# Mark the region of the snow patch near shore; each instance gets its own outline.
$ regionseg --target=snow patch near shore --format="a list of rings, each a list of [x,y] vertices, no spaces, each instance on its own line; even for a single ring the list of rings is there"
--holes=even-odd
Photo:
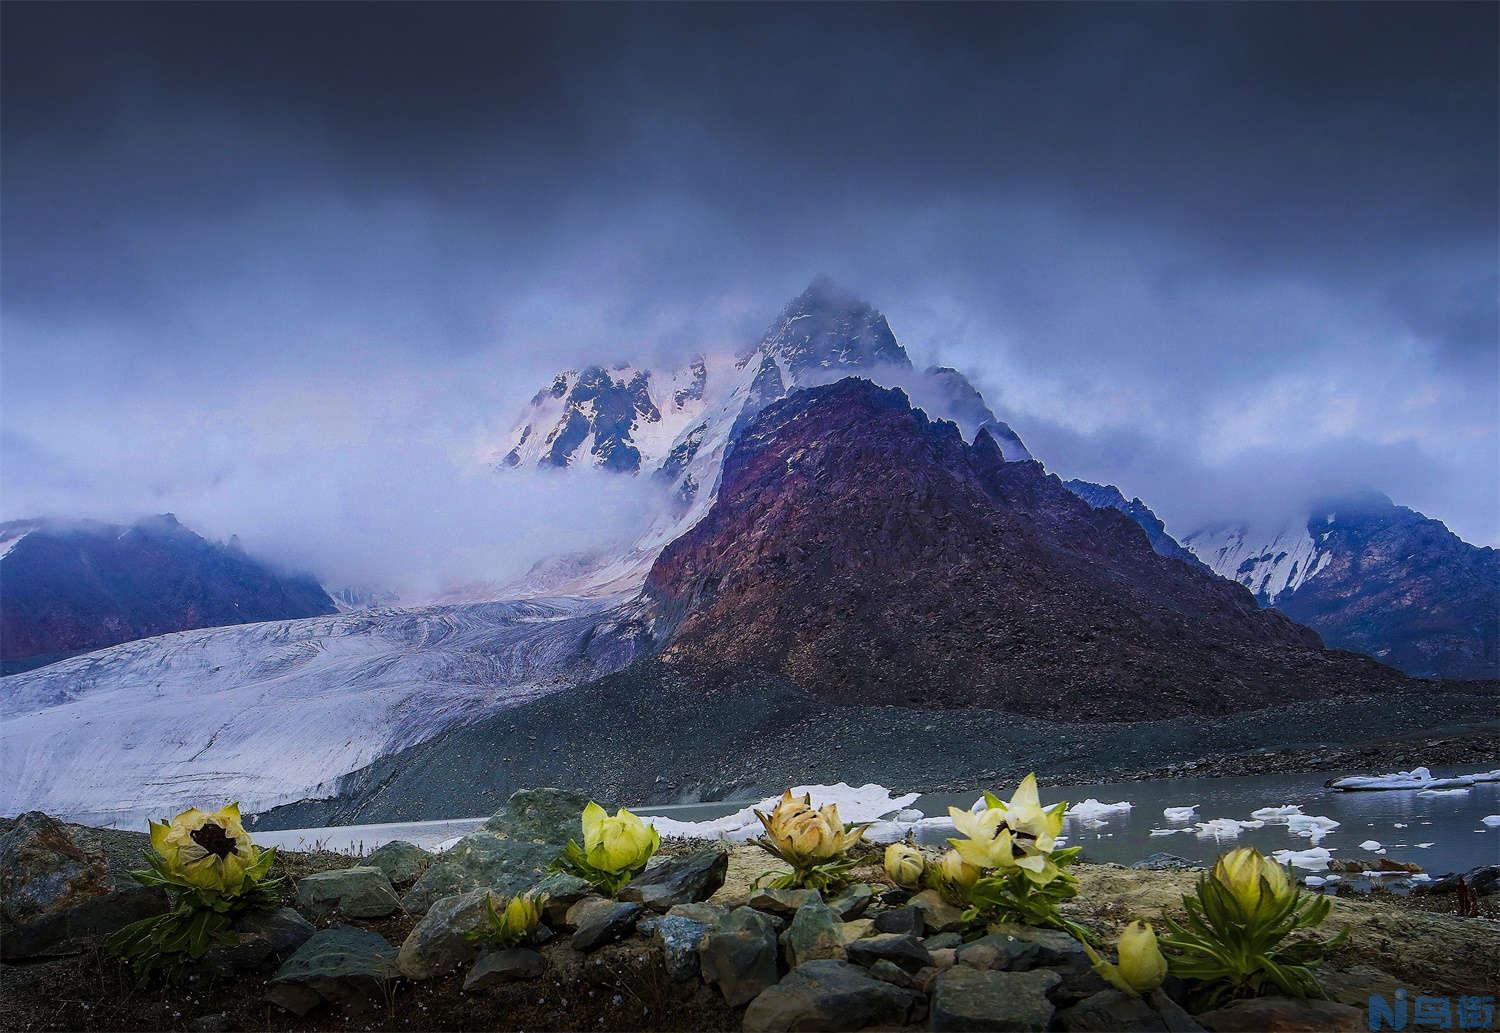
[[[1427,791],[1462,789],[1476,784],[1500,781],[1500,769],[1435,779],[1427,767],[1418,767],[1411,770],[1372,776],[1351,776],[1334,780],[1329,783],[1330,787],[1346,791],[1422,790]]]

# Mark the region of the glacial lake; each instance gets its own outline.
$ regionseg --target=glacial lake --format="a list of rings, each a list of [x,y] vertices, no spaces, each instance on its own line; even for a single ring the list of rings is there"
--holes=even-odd
[[[1069,820],[1064,831],[1070,845],[1083,845],[1085,860],[1129,864],[1158,852],[1173,854],[1203,864],[1236,845],[1253,845],[1265,852],[1325,847],[1338,860],[1383,858],[1416,863],[1435,877],[1500,861],[1500,827],[1485,826],[1484,816],[1500,814],[1500,783],[1481,783],[1460,794],[1427,795],[1415,790],[1344,792],[1324,787],[1328,772],[1216,778],[1190,778],[1045,787],[1041,794],[1044,804],[1066,799],[1073,805],[1090,798],[1109,804],[1128,801],[1133,807],[1088,821]],[[320,844],[330,849],[363,852],[395,839],[405,839],[430,849],[471,831],[485,820],[484,816],[429,821],[335,827],[255,833],[258,843],[296,849]],[[1304,815],[1324,817],[1340,822],[1316,843],[1276,823],[1241,830],[1236,837],[1200,834],[1194,824],[1220,818],[1248,820],[1256,809],[1296,804]],[[753,800],[639,807],[636,813],[693,822],[719,818],[742,809]],[[931,818],[946,815],[948,806],[972,806],[979,791],[921,796],[912,806]],[[937,846],[954,832],[945,824],[922,827],[921,841]],[[1196,805],[1196,813],[1188,821],[1169,821],[1163,809]],[[1433,767],[1436,777],[1469,773],[1479,768]],[[1378,842],[1384,854],[1360,846],[1367,841]],[[1173,830],[1171,835],[1152,835],[1152,830]]]

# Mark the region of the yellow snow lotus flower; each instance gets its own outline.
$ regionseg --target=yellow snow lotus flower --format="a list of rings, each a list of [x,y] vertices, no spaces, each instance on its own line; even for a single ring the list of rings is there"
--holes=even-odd
[[[887,874],[894,884],[904,889],[913,890],[919,888],[926,866],[925,859],[921,851],[910,843],[892,843],[887,846],[884,855],[884,867]]]
[[[981,869],[965,860],[957,849],[949,849],[932,869],[932,878],[939,893],[946,901],[957,906],[969,906],[971,891],[982,875]]]
[[[1118,945],[1119,963],[1117,967],[1120,975],[1133,991],[1140,993],[1147,992],[1161,986],[1167,974],[1167,961],[1160,950],[1152,925],[1133,920],[1121,934]]]
[[[1242,847],[1226,853],[1217,862],[1211,874],[1212,879],[1226,890],[1243,912],[1244,919],[1249,922],[1270,914],[1279,908],[1295,893],[1295,888],[1283,867],[1265,858],[1253,847]]]
[[[243,826],[237,802],[210,813],[191,807],[166,823],[149,822],[152,848],[163,858],[170,870],[198,888],[233,896],[239,895],[246,887],[246,869],[255,863],[260,853]]]
[[[976,812],[950,807],[949,812],[956,829],[966,838],[952,838],[947,842],[966,862],[981,869],[1014,867],[1015,863],[1012,834],[1004,822],[1005,811],[992,807]]]
[[[1002,805],[1004,824],[1017,836],[1028,836],[1033,839],[1035,849],[1043,853],[1050,853],[1055,846],[1056,840],[1061,833],[1066,804],[1062,803],[1044,809],[1040,804],[1035,773],[1030,773],[1022,781],[1008,803]]]
[[[616,875],[642,868],[659,847],[659,837],[655,829],[624,808],[619,809],[614,816],[609,816],[605,809],[591,801],[582,812],[581,821],[584,840],[584,854],[588,863],[600,871]]]
[[[485,904],[486,925],[468,935],[468,939],[491,941],[505,947],[510,947],[522,942],[536,930],[540,923],[548,898],[545,894],[536,895],[525,893],[511,897],[503,909],[496,909],[494,894],[487,894]]]
[[[836,804],[829,804],[817,809],[812,808],[810,793],[799,800],[787,789],[769,817],[758,810],[754,812],[765,828],[775,853],[788,863],[798,868],[819,864],[840,856],[862,839],[865,831],[864,825],[849,830],[840,819]]]

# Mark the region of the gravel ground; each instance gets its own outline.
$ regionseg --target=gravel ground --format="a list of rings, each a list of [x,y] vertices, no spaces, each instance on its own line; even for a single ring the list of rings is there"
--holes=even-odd
[[[1500,729],[1493,686],[1457,691],[1452,682],[1423,693],[1341,697],[1230,715],[1067,725],[996,710],[844,707],[812,700],[785,681],[754,678],[708,692],[656,661],[645,661],[609,677],[505,712],[382,760],[344,779],[338,798],[290,805],[261,815],[259,827],[268,829],[427,819],[494,812],[516,788],[539,785],[577,786],[603,799],[648,803],[758,798],[798,783],[875,781],[899,790],[935,791],[1016,780],[1032,769],[1051,782],[1304,770],[1385,769],[1448,761],[1484,765],[1500,759]]]

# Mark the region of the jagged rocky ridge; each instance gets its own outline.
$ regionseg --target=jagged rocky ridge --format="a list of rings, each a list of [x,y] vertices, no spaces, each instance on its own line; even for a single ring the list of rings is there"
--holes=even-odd
[[[1161,555],[1182,561],[1201,570],[1211,569],[1189,550],[1181,546],[1166,530],[1164,522],[1138,497],[1128,499],[1113,485],[1103,485],[1076,479],[1065,481],[1063,486],[1096,509],[1109,508],[1120,511],[1137,523],[1145,533],[1154,551]]]
[[[236,539],[226,544],[209,542],[166,513],[125,526],[95,521],[15,521],[0,526],[0,575],[4,582],[4,605],[0,609],[0,660],[7,674],[125,641],[190,629],[324,615],[335,611],[335,602],[311,576],[280,573],[245,553]]]
[[[1329,645],[1369,654],[1414,676],[1475,679],[1500,678],[1500,551],[1467,544],[1440,522],[1374,493],[1317,503],[1304,522],[1260,535],[1238,526],[1200,531],[1184,538],[1182,543],[1218,573],[1247,587],[1263,606],[1272,606],[1318,631]]]
[[[642,600],[667,662],[712,678],[745,667],[779,672],[815,696],[845,703],[997,708],[1111,720],[1184,712],[1220,712],[1383,685],[1400,689],[1405,679],[1366,659],[1323,649],[1317,635],[1273,611],[1261,610],[1243,588],[1158,555],[1136,523],[1112,509],[1093,509],[1034,463],[1007,463],[987,431],[967,445],[953,424],[931,420],[900,392],[853,379],[797,393],[765,409],[726,458],[718,501],[706,517],[663,551],[648,577]]]

